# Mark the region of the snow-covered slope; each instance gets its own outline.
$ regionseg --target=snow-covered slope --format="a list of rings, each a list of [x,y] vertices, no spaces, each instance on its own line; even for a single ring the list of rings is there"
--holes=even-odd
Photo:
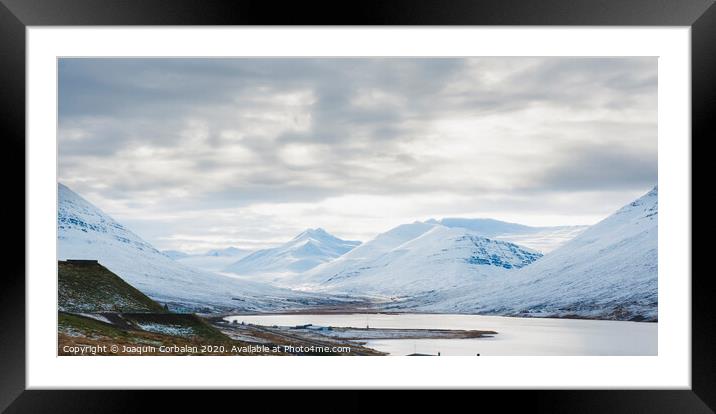
[[[436,226],[434,223],[426,223],[417,221],[413,223],[401,225],[377,236],[373,239],[361,244],[338,258],[321,265],[311,271],[284,279],[283,283],[293,287],[307,288],[311,289],[316,287],[324,282],[333,275],[338,274],[356,272],[367,263],[376,260],[393,249],[421,235]]]
[[[226,267],[223,271],[240,275],[255,275],[278,276],[294,274],[306,271],[340,256],[356,247],[361,242],[341,240],[320,228],[306,230],[288,242],[277,247],[256,251]]]
[[[479,236],[463,228],[449,228],[439,224],[418,222],[398,227],[375,238],[345,255],[285,282],[298,287],[351,294],[390,297],[405,297],[464,285],[479,281],[489,276],[503,276],[516,269],[526,266],[541,257],[540,253],[508,242],[495,240]]]
[[[169,304],[176,309],[203,310],[276,310],[320,303],[324,298],[277,288],[262,284],[244,281],[191,268],[174,261],[90,203],[62,184],[58,184],[58,211],[57,222],[59,259],[90,259],[97,260],[128,283],[155,300]]]
[[[358,246],[349,252],[304,274],[280,281],[286,286],[309,289],[319,286],[323,289],[336,283],[328,283],[327,279],[335,275],[359,274],[369,268],[375,269],[374,263],[380,260],[386,261],[391,256],[387,254],[402,245],[421,236],[430,230],[441,227],[455,229],[454,234],[467,234],[511,242],[539,251],[548,251],[572,238],[583,231],[588,226],[534,227],[488,219],[446,218],[438,221],[433,219],[423,222],[419,221],[398,226]],[[354,286],[350,290],[359,294],[359,286]],[[381,291],[378,287],[373,286],[371,292]],[[377,271],[373,270],[375,279],[379,279]],[[380,286],[391,282],[381,281]],[[434,290],[444,285],[436,284]],[[414,258],[418,264],[423,262]],[[458,246],[449,246],[445,248],[453,248]],[[394,289],[390,288],[391,292],[395,293]]]
[[[534,232],[537,228],[515,223],[506,222],[494,219],[480,218],[444,218],[439,220],[432,219],[427,221],[429,223],[441,224],[441,225],[452,228],[464,228],[472,231],[478,234],[488,237],[493,237],[502,234],[518,234]]]
[[[428,220],[427,223],[433,223],[452,228],[464,228],[482,236],[508,241],[537,250],[544,254],[553,250],[579,234],[588,228],[588,226],[570,226],[536,227],[490,219],[480,218],[475,219],[467,218],[444,218],[440,220]]]
[[[617,319],[657,319],[658,188],[654,187],[651,191],[588,229],[578,236],[531,265],[511,274],[509,278],[485,284],[476,284],[440,293],[431,297],[413,298],[412,304],[424,303],[414,309],[426,311],[511,314],[539,316],[557,315]]]
[[[534,249],[544,254],[548,254],[585,231],[590,226],[560,226],[556,227],[533,227],[535,230],[523,233],[505,233],[494,236],[495,239],[509,241],[527,247]]]

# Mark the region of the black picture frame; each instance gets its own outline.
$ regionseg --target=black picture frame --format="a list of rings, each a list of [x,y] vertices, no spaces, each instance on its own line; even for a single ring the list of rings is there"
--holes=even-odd
[[[706,141],[715,110],[716,94],[716,7],[713,0],[690,0],[684,1],[650,0],[365,0],[358,2],[312,1],[276,3],[270,1],[238,0],[231,2],[192,0],[0,0],[0,118],[3,127],[4,159],[2,163],[6,214],[3,227],[11,232],[6,249],[5,271],[0,280],[0,411],[9,413],[126,412],[157,410],[167,411],[186,407],[188,395],[177,391],[159,396],[141,391],[25,391],[25,220],[18,219],[25,216],[25,148],[25,27],[30,26],[115,25],[490,25],[691,26],[692,88],[692,141]],[[713,282],[709,273],[692,274],[692,386],[690,390],[663,390],[479,391],[478,399],[481,407],[498,401],[501,408],[529,407],[531,411],[566,412],[660,412],[709,413],[716,407],[716,324],[712,302]],[[219,393],[209,397],[211,405],[236,398],[234,393]],[[352,396],[343,401],[353,407],[369,406],[361,397]]]

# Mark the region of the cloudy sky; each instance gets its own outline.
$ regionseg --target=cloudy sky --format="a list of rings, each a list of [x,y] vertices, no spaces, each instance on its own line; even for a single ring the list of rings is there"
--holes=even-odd
[[[59,180],[161,249],[196,251],[229,246],[260,248],[283,242],[306,228],[322,227],[343,238],[366,240],[401,223],[440,217],[487,217],[533,225],[592,224],[648,190],[657,182],[657,58],[269,59],[63,59],[59,60]]]

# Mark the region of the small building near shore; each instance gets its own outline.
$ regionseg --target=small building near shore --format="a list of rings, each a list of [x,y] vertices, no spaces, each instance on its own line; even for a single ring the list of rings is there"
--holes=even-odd
[[[66,262],[76,264],[98,264],[98,260],[84,259],[67,259]]]

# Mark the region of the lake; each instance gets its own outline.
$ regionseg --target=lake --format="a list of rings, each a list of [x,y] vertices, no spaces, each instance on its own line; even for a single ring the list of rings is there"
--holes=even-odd
[[[367,346],[394,355],[404,355],[415,353],[470,356],[478,354],[482,356],[499,355],[554,355],[558,356],[577,355],[658,355],[658,323],[565,319],[501,317],[497,316],[433,314],[286,314],[282,315],[240,315],[227,317],[226,320],[262,325],[292,326],[306,324],[338,327],[385,328],[491,330],[499,332],[494,337],[473,339],[396,339],[367,341]]]

